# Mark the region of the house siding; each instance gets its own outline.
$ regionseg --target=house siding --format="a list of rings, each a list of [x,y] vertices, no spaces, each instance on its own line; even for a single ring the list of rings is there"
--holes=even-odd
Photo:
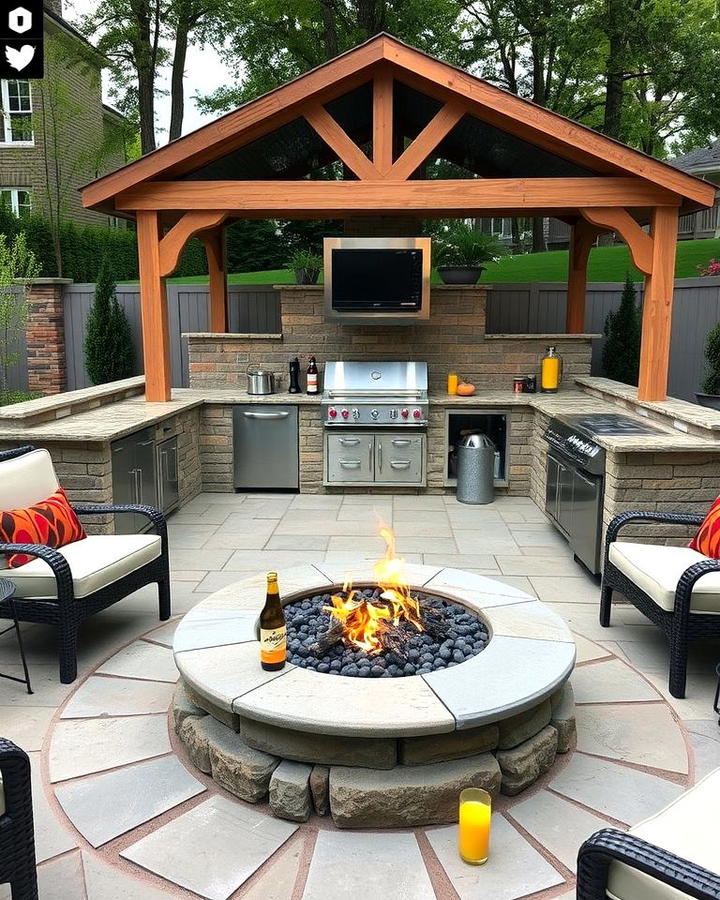
[[[120,134],[121,127],[102,105],[102,59],[83,41],[63,31],[46,15],[44,28],[46,48],[60,43],[77,51],[74,56],[68,55],[67,62],[53,62],[54,71],[60,70],[67,93],[67,106],[73,108],[72,117],[68,119],[67,127],[58,127],[61,182],[69,181],[68,187],[63,189],[61,196],[62,218],[81,224],[109,225],[111,219],[107,215],[83,208],[78,190],[83,184],[124,164],[127,160],[121,142],[115,149],[98,159],[102,148],[107,146],[113,132]],[[34,146],[0,146],[0,187],[30,187],[34,210],[45,214],[48,208],[48,184],[56,184],[53,145],[55,137],[51,129],[44,133],[42,118],[43,99],[40,82],[31,81],[34,139]]]

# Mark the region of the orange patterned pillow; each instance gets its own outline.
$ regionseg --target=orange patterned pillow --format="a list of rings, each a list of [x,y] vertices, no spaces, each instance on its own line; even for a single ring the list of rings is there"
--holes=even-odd
[[[718,497],[711,507],[706,516],[697,533],[688,546],[692,549],[708,557],[716,559],[720,558],[720,497]]]
[[[18,509],[0,512],[0,542],[41,544],[56,549],[75,541],[85,538],[86,534],[76,514],[70,506],[63,489],[59,488],[51,497],[26,509]],[[9,554],[8,564],[12,569],[21,566],[35,558],[26,554]]]

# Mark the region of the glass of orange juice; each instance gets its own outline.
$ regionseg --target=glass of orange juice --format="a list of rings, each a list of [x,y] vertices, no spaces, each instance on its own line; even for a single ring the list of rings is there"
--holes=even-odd
[[[481,788],[467,788],[460,793],[459,804],[458,849],[463,862],[473,865],[481,865],[486,862],[489,854],[492,802],[490,794]]]
[[[459,378],[457,374],[452,372],[447,375],[447,391],[448,395],[457,395],[457,387],[459,382]]]

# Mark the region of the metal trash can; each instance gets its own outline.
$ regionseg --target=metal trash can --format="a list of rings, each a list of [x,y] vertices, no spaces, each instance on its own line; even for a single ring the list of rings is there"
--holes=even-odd
[[[465,436],[458,447],[457,482],[456,498],[459,502],[469,504],[487,504],[493,502],[494,494],[495,445],[485,434],[471,434]]]

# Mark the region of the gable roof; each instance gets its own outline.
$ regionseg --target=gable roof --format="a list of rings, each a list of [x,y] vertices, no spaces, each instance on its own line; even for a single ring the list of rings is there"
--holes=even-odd
[[[708,147],[695,150],[669,161],[672,166],[686,172],[720,172],[720,138]]]
[[[461,99],[468,107],[468,111],[486,123],[600,175],[636,176],[683,197],[683,212],[713,205],[714,188],[705,182],[494,85],[463,70],[428,55],[383,32],[360,45],[202,127],[83,187],[84,206],[111,209],[113,196],[147,180],[179,178],[298,118],[308,100],[324,103],[352,90],[372,78],[377,70],[386,66],[397,80],[444,102]]]

